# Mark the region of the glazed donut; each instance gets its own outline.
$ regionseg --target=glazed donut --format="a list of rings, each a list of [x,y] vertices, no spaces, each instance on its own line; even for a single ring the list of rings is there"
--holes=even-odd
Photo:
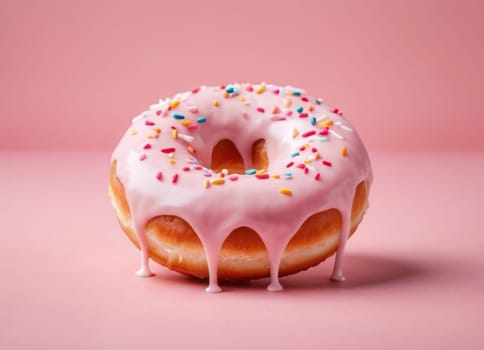
[[[141,251],[141,267],[136,274],[143,276],[153,275],[148,264],[150,258],[172,270],[209,280],[207,291],[219,291],[218,279],[251,279],[270,276],[269,291],[282,290],[278,277],[298,272],[318,264],[336,252],[332,280],[343,281],[342,259],[347,239],[356,229],[368,206],[368,196],[372,175],[369,159],[363,143],[353,128],[338,109],[329,107],[320,99],[313,98],[300,89],[262,84],[235,84],[216,87],[201,87],[160,101],[135,118],[113,153],[110,174],[109,192],[119,223],[130,239]]]

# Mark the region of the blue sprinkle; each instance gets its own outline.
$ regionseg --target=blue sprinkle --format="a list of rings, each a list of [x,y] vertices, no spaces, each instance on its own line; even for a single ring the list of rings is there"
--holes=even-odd
[[[295,157],[300,155],[301,154],[297,151],[293,153],[292,152],[291,157]]]
[[[319,140],[321,142],[326,142],[328,140],[327,137],[320,137]]]
[[[311,123],[313,126],[316,125],[316,119],[313,115],[311,118]]]
[[[250,169],[245,171],[246,175],[252,175],[256,174],[257,170],[255,169]]]
[[[295,90],[293,90],[292,93],[294,96],[301,96],[301,91]]]
[[[298,107],[297,110],[298,113],[302,113],[304,110],[305,109],[301,106],[302,107]]]
[[[292,173],[288,172],[289,173],[284,173],[283,175],[284,177],[289,179],[292,178]]]
[[[201,117],[197,119],[197,123],[203,123],[207,121],[207,118],[205,117]]]
[[[234,90],[233,86],[227,86],[225,90],[225,92],[226,92],[230,94],[234,92]]]
[[[183,120],[181,119],[185,119],[185,116],[183,114],[173,113],[173,117],[176,119]]]

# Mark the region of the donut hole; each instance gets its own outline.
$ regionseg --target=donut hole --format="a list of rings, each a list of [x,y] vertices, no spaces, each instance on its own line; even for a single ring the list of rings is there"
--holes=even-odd
[[[262,169],[267,169],[269,165],[269,161],[267,153],[266,143],[265,139],[260,139],[255,141],[252,146],[251,153],[251,160],[252,164],[247,168],[244,163],[244,159],[235,145],[231,140],[225,139],[221,139],[214,147],[212,151],[211,163],[210,167],[213,171],[218,172],[226,169],[230,173],[244,174],[247,169],[249,168]]]

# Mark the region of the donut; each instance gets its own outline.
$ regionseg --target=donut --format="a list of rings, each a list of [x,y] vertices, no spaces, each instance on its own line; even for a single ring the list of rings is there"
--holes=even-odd
[[[322,99],[311,97],[303,89],[266,84],[243,83],[218,86],[204,86],[161,100],[135,118],[112,154],[109,187],[109,195],[121,228],[141,251],[141,267],[136,274],[140,276],[151,276],[150,259],[172,270],[200,278],[208,278],[207,292],[220,292],[219,280],[241,280],[271,277],[267,290],[276,291],[283,289],[278,277],[295,273],[317,265],[330,256],[336,254],[331,280],[343,282],[343,255],[348,237],[355,231],[368,207],[368,198],[372,175],[369,158],[363,143],[354,128],[338,109],[329,106]]]

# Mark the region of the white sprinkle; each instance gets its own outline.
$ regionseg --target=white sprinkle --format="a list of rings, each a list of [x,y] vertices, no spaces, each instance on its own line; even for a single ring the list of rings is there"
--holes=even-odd
[[[143,118],[146,118],[147,116],[147,114],[143,113],[137,116],[132,119],[132,123],[134,123]]]
[[[331,129],[329,129],[329,132],[336,137],[340,139],[344,139],[344,137],[333,130]]]
[[[342,129],[346,131],[353,131],[353,129],[348,126],[344,124],[340,121],[338,121],[334,123]]]
[[[189,135],[181,134],[183,133],[178,133],[178,138],[180,138],[188,142],[189,142],[193,141],[194,137]]]
[[[228,170],[226,169],[222,169],[222,172],[225,176],[229,174]]]

